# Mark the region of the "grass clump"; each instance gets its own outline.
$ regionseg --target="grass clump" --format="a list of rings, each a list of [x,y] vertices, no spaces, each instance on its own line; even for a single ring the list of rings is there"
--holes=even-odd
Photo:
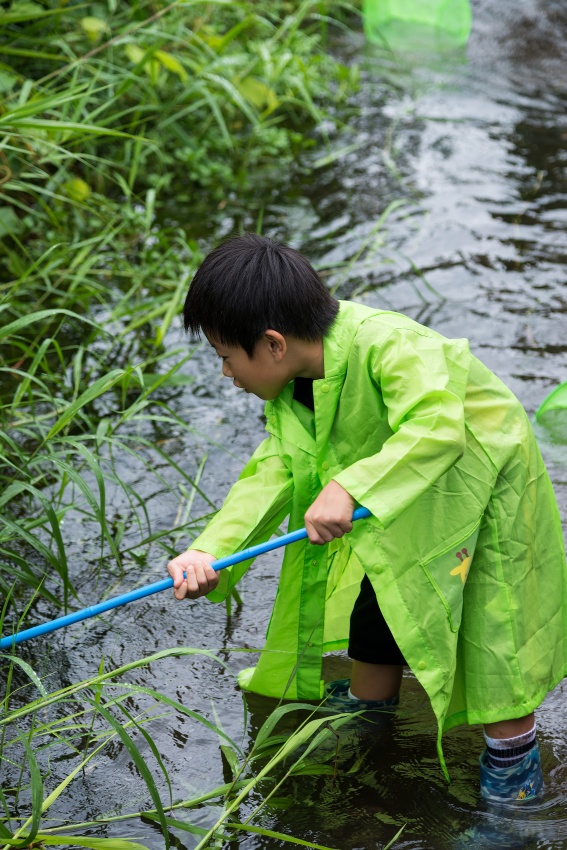
[[[351,10],[347,3],[316,0],[301,2],[180,2],[93,3],[15,0],[3,11],[0,75],[0,404],[0,587],[8,600],[4,613],[15,623],[31,590],[66,609],[77,592],[69,561],[70,540],[64,528],[73,515],[89,525],[87,560],[119,576],[127,561],[164,534],[153,527],[143,494],[121,474],[121,463],[156,480],[155,488],[183,490],[186,505],[199,491],[196,470],[202,469],[204,454],[192,460],[192,477],[159,447],[171,435],[191,428],[168,403],[178,386],[191,381],[184,364],[192,352],[165,346],[192,273],[202,256],[197,237],[207,235],[229,208],[261,209],[260,193],[301,151],[313,143],[311,131],[356,86],[356,73],[340,65],[324,50],[327,27]],[[108,506],[117,498],[122,503],[121,517],[111,520]],[[161,473],[150,460],[160,454]]]
[[[45,246],[68,239],[70,232],[91,235],[110,219],[114,207],[135,196],[144,207],[147,224],[160,212],[176,215],[173,206],[189,206],[208,216],[212,205],[226,206],[233,194],[257,187],[267,175],[273,181],[274,167],[290,166],[299,151],[313,143],[308,130],[320,123],[327,109],[352,92],[356,74],[331,58],[323,49],[324,24],[348,4],[317,0],[296,3],[158,2],[144,0],[131,4],[14,2],[3,18],[5,49],[0,84],[3,96],[0,119],[3,204],[0,213],[0,235],[8,236],[0,256],[7,280],[17,278],[43,255]]]
[[[161,692],[129,682],[132,674],[150,665],[157,666],[171,656],[205,656],[213,663],[227,666],[210,652],[188,648],[166,650],[107,672],[102,665],[96,676],[50,693],[30,666],[20,660],[1,658],[7,686],[0,715],[0,766],[4,779],[0,796],[0,846],[5,850],[12,847],[73,846],[117,850],[143,850],[144,844],[115,835],[121,824],[134,820],[154,823],[160,827],[166,848],[170,848],[174,832],[194,836],[195,850],[219,847],[247,832],[319,850],[333,849],[274,831],[256,823],[268,802],[291,776],[335,772],[337,766],[314,760],[317,749],[327,741],[333,742],[338,729],[354,716],[350,714],[332,716],[316,714],[313,705],[292,703],[275,709],[262,724],[252,745],[247,751],[216,722]],[[117,811],[86,822],[68,822],[58,811],[74,780],[88,783],[88,766],[104,759],[105,750],[124,750],[153,807],[132,811],[125,800],[117,800]],[[219,759],[228,769],[230,780],[193,797],[178,799],[174,789],[177,778],[165,764],[154,739],[157,726],[177,723],[183,717],[203,733],[219,740]],[[189,820],[205,805],[213,805],[215,814],[208,829]],[[290,711],[303,716],[294,731],[281,735],[278,725]],[[240,807],[246,800],[252,807],[245,819],[238,818]],[[36,688],[38,696],[23,703],[22,694]],[[180,769],[186,782],[186,764]]]
[[[177,317],[189,281],[202,256],[202,241],[245,214],[261,221],[266,196],[279,191],[302,151],[313,146],[313,132],[356,87],[356,71],[342,66],[325,49],[327,29],[353,12],[349,4],[327,0],[296,2],[200,2],[11,0],[0,19],[3,47],[0,62],[0,590],[4,598],[0,618],[3,634],[33,624],[36,604],[45,600],[47,609],[83,607],[84,577],[94,575],[98,602],[133,564],[139,583],[149,548],[156,545],[167,555],[176,552],[178,538],[199,530],[214,505],[200,486],[206,449],[180,465],[165,444],[194,430],[175,405],[175,395],[192,382],[190,361],[196,350],[177,345]],[[144,847],[135,839],[108,837],[122,821],[142,818],[157,823],[169,848],[172,828],[193,835],[198,848],[219,846],[247,831],[312,848],[318,846],[239,819],[239,805],[264,783],[276,789],[342,721],[309,716],[290,737],[275,734],[275,726],[290,708],[277,708],[247,753],[215,723],[162,693],[129,681],[131,672],[172,655],[188,655],[198,650],[175,648],[97,676],[52,692],[20,656],[1,656],[6,687],[0,714],[0,847],[69,846],[133,850]],[[174,781],[152,737],[152,728],[172,713],[190,719],[219,738],[223,762],[232,779],[209,791],[178,799]],[[68,823],[56,813],[72,785],[112,748],[126,753],[146,791],[146,809],[114,813],[85,823]],[[179,508],[176,520],[165,528],[153,519],[146,492],[170,495]],[[206,830],[184,816],[212,799],[219,815]],[[81,548],[81,587],[72,559]],[[197,494],[201,515],[192,514]]]

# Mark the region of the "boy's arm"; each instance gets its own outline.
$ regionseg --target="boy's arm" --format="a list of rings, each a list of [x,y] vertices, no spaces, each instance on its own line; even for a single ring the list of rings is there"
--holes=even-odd
[[[191,548],[212,554],[217,559],[230,555],[243,549],[269,539],[281,524],[289,512],[292,494],[293,482],[291,471],[280,457],[279,442],[276,437],[270,436],[260,444],[242,471],[238,479],[229,492],[220,510],[208,524],[203,533],[193,541]],[[218,587],[207,595],[210,600],[217,601],[224,599],[250,566],[251,560],[220,571]]]
[[[368,508],[385,529],[414,501],[421,495],[461,457],[465,448],[464,402],[471,356],[465,339],[457,342],[407,329],[394,331],[383,346],[373,354],[369,365],[388,412],[389,425],[393,432],[378,453],[356,462],[333,477],[358,503]]]

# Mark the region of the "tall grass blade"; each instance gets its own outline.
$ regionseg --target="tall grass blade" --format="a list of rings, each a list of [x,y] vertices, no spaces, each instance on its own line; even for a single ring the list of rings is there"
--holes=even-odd
[[[131,841],[126,839],[112,838],[99,838],[74,835],[70,836],[66,835],[55,835],[40,833],[37,837],[37,846],[65,846],[90,848],[90,850],[151,850],[147,846],[135,841]]]
[[[314,850],[337,850],[337,848],[332,848],[325,845],[318,844],[269,829],[253,826],[249,824],[242,824],[235,822],[227,822],[226,827],[238,831],[243,831],[263,836],[296,845],[311,848]]]
[[[262,769],[244,787],[233,800],[229,802],[223,813],[201,842],[196,846],[195,850],[204,850],[208,843],[248,795],[263,778],[271,774],[278,765],[292,754],[299,748],[306,745],[296,764],[302,761],[323,738],[331,734],[330,729],[337,729],[345,723],[353,719],[353,714],[342,714],[331,718],[327,717],[319,718],[309,721],[292,734]],[[328,727],[323,730],[323,736],[317,734],[322,727]]]
[[[162,829],[166,850],[170,847],[170,841],[165,818],[165,814],[154,779],[140,752],[124,728],[102,704],[98,704],[97,709],[115,731],[124,745],[141,775],[152,798]]]
[[[37,311],[23,316],[0,328],[0,340],[5,340],[23,330],[28,326],[32,324],[38,325],[48,318],[59,316],[65,316],[96,327],[96,323],[83,316],[66,309],[50,309]]]
[[[59,418],[46,435],[45,442],[47,442],[62,431],[71,421],[79,411],[89,403],[96,399],[117,384],[123,378],[126,373],[124,369],[113,369],[106,375],[99,378],[72,403]]]
[[[43,783],[40,771],[34,754],[28,741],[27,736],[19,732],[18,737],[25,750],[30,773],[32,816],[30,820],[30,832],[20,841],[9,842],[14,848],[23,847],[28,847],[34,840],[38,832],[41,821],[43,793]]]
[[[24,660],[16,656],[10,656],[0,653],[0,658],[4,658],[17,665],[23,670],[36,687],[42,697],[47,697],[47,690],[31,666]]]

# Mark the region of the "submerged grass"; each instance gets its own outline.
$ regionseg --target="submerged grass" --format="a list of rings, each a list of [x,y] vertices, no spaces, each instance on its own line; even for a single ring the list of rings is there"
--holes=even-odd
[[[120,837],[100,837],[100,831],[115,833],[117,824],[135,819],[157,823],[162,831],[166,849],[172,844],[172,830],[196,836],[195,850],[222,846],[239,834],[249,832],[306,847],[334,850],[321,845],[289,836],[254,823],[270,799],[290,777],[308,774],[336,772],[336,765],[313,760],[314,753],[354,715],[317,715],[313,705],[298,703],[278,706],[262,725],[248,752],[215,721],[158,691],[129,682],[132,673],[173,656],[184,657],[200,655],[227,669],[225,663],[210,652],[189,648],[178,648],[163,651],[113,670],[100,669],[97,676],[49,693],[33,669],[22,660],[1,656],[7,683],[0,716],[1,768],[4,777],[0,794],[0,845],[5,850],[12,847],[67,845],[95,848],[140,848],[146,845]],[[131,811],[119,802],[117,813],[81,823],[68,823],[58,817],[56,804],[78,777],[89,783],[84,768],[116,744],[126,752],[154,807]],[[219,757],[230,770],[232,780],[188,799],[174,799],[175,776],[170,775],[152,735],[152,724],[173,722],[182,715],[219,740]],[[220,813],[209,829],[190,822],[184,815],[214,801]],[[291,712],[305,715],[294,731],[282,735],[277,725]],[[254,792],[254,805],[244,821],[237,818],[240,805]],[[37,689],[39,696],[24,703],[20,689],[27,691],[31,687]],[[59,779],[56,764],[65,762],[65,775]],[[21,675],[16,677],[13,665],[17,665]]]

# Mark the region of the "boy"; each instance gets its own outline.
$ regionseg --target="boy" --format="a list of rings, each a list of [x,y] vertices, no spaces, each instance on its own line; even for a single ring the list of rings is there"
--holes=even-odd
[[[290,529],[306,526],[309,540],[287,547],[265,647],[257,666],[240,674],[241,687],[276,698],[321,699],[321,654],[348,647],[353,663],[351,680],[327,685],[327,703],[340,710],[389,707],[397,702],[404,665],[409,665],[427,693],[438,721],[438,749],[444,771],[440,734],[459,723],[484,724],[487,746],[481,757],[481,793],[490,800],[518,800],[535,796],[543,786],[533,711],[567,671],[567,574],[563,538],[553,491],[525,412],[510,390],[471,354],[466,340],[449,340],[403,316],[333,299],[303,255],[261,236],[246,235],[223,244],[206,257],[190,286],[184,309],[185,329],[204,333],[222,361],[222,371],[238,387],[265,399],[268,437],[256,450],[216,516],[188,551],[168,563],[176,599],[206,595],[216,602],[224,598],[250,564],[215,573],[209,562],[269,538],[288,514]],[[352,512],[357,503],[371,510],[372,518],[351,524]]]

